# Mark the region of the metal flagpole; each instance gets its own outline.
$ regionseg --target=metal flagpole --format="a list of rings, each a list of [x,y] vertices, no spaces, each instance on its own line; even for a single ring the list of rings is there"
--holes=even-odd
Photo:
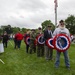
[[[57,26],[57,9],[58,5],[57,4],[57,0],[54,0],[55,6],[55,26]]]
[[[57,9],[56,7],[55,14],[55,26],[57,26]]]

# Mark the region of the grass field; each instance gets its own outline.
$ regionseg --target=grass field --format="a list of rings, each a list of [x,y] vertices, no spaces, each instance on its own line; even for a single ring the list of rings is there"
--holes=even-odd
[[[57,69],[54,68],[54,64],[55,60],[52,61],[46,61],[44,57],[43,57],[38,58],[36,55],[37,54],[27,54],[25,51],[25,45],[23,41],[22,43],[21,50],[14,50],[14,48],[9,42],[8,44],[8,48],[5,48],[5,52],[2,54],[0,54],[0,59],[2,59],[5,63],[6,64],[2,64],[0,61],[0,75],[75,75],[75,47],[74,43],[73,46],[72,44],[69,50],[69,54],[70,60],[71,70],[67,70],[65,67],[63,54],[61,54],[60,61],[60,67]],[[53,58],[55,59],[55,49],[54,51]]]

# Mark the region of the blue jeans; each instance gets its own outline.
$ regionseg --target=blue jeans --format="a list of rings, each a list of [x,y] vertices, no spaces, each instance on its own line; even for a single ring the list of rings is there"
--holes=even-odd
[[[63,53],[65,61],[65,63],[66,67],[70,67],[70,64],[68,54],[67,50],[64,52]],[[55,67],[59,67],[60,61],[60,56],[61,52],[58,51],[57,50],[56,55]]]
[[[19,49],[21,45],[21,40],[17,40],[17,45]]]

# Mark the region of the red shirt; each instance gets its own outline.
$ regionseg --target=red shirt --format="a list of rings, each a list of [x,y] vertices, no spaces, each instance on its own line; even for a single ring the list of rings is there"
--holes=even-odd
[[[22,40],[23,39],[23,35],[21,33],[17,33],[16,36],[17,41],[18,40]]]

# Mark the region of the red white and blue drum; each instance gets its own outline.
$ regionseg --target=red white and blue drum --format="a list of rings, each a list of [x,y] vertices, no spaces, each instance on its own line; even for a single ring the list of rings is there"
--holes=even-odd
[[[44,45],[45,42],[43,34],[39,34],[37,37],[37,43],[41,45]]]
[[[46,43],[49,48],[54,48],[53,42],[53,38],[51,38],[47,40]]]
[[[54,48],[59,51],[62,52],[66,51],[66,49],[67,51],[70,46],[70,41],[69,37],[65,34],[59,34],[55,36],[53,42]]]
[[[30,43],[30,37],[28,37],[30,36],[26,37],[26,44],[29,45]]]

